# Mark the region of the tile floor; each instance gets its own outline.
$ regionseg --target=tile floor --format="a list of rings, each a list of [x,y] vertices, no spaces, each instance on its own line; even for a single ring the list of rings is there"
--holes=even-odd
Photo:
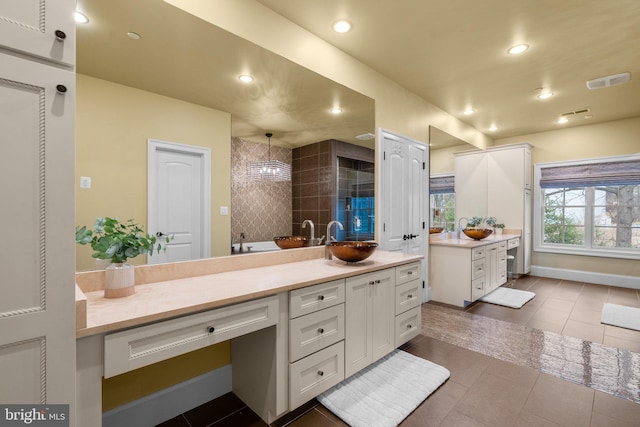
[[[604,302],[640,307],[638,291],[528,276],[517,280],[513,287],[536,292],[536,297],[519,310],[479,302],[463,310],[432,303],[423,305],[423,334],[403,346],[403,350],[447,367],[451,373],[450,379],[421,404],[401,425],[410,426],[638,426],[640,421],[640,332],[600,324],[600,311]],[[230,393],[164,423],[162,427],[234,426],[267,426],[233,394]],[[312,401],[300,409],[278,421],[274,426],[302,427],[307,426],[345,426],[343,422],[316,401]]]

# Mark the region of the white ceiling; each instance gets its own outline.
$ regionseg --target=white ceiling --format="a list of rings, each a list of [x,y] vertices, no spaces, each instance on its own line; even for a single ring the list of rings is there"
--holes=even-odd
[[[593,123],[640,116],[640,0],[256,0],[494,139]],[[354,136],[374,131],[374,101],[158,0],[78,0],[78,9],[88,13],[91,23],[77,26],[77,72],[232,113],[232,135],[266,142],[265,131],[274,132],[272,144],[293,147],[331,138],[360,143]],[[632,75],[630,83],[605,89],[587,90],[586,80],[629,71]],[[591,119],[578,114],[563,126],[556,123],[560,114],[589,107]],[[347,19],[353,23],[352,31],[343,35],[332,32],[331,25],[338,19]],[[258,78],[254,84],[242,87],[235,77],[244,70],[250,70]],[[516,43],[528,43],[531,49],[519,56],[507,55],[506,49]],[[556,96],[544,101],[536,99],[537,88],[549,88]],[[328,107],[338,103],[346,109],[341,117],[328,114]],[[126,36],[127,31],[139,32],[143,39],[135,41]],[[469,105],[477,111],[469,117],[461,113]],[[487,130],[493,123],[499,128],[494,132]]]
[[[634,0],[285,0],[257,0],[264,5],[337,47],[492,138],[501,138],[567,127],[640,116],[640,0]],[[586,80],[629,71],[632,75],[630,82],[619,86],[594,90],[587,90]],[[556,123],[560,114],[590,107],[592,117],[576,116],[563,126]],[[344,35],[333,32],[331,26],[337,19],[348,19],[354,28]],[[505,50],[518,43],[530,44],[530,50],[519,56],[508,55]],[[537,88],[550,88],[555,96],[544,101],[536,99]],[[477,112],[470,116],[463,115],[463,110],[471,105]],[[488,130],[493,123],[499,128],[494,133]]]
[[[266,132],[273,132],[272,144],[291,148],[329,139],[336,139],[372,147],[373,140],[361,141],[355,136],[375,131],[375,104],[373,100],[178,9],[160,0],[78,0],[77,8],[89,17],[90,23],[77,26],[77,72],[83,74],[166,96],[231,113],[232,136],[267,143]],[[241,84],[237,77],[248,70],[255,78],[255,82],[248,85]],[[335,104],[343,107],[343,114],[333,115],[329,111]],[[142,37],[139,41],[127,37],[127,32],[138,32]]]

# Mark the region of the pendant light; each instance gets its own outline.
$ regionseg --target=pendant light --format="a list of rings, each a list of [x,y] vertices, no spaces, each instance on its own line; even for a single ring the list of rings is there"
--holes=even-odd
[[[272,133],[265,133],[265,135],[268,139],[269,149],[269,156],[267,161],[259,161],[249,162],[248,169],[248,176],[250,180],[269,181],[291,181],[291,166],[288,164],[278,160],[271,160],[271,147],[270,140],[273,135]]]

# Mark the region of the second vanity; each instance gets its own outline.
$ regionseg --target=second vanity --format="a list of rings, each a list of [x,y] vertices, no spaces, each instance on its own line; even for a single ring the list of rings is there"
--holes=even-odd
[[[100,272],[79,273],[76,277],[78,283],[77,312],[78,319],[77,348],[78,425],[101,425],[101,380],[119,374],[226,340],[231,340],[233,392],[268,423],[294,409],[385,355],[420,333],[421,263],[422,257],[379,251],[363,262],[353,264],[323,259],[324,247],[303,249],[136,268],[136,294],[128,298],[104,299],[100,287]]]
[[[512,258],[517,259],[515,252],[520,246],[521,235],[515,230],[501,235],[494,235],[481,240],[473,240],[465,237],[457,238],[451,238],[447,233],[435,234],[430,237],[430,260],[431,270],[430,283],[432,300],[460,307],[465,307],[485,295],[507,282],[507,275],[508,253],[514,254]]]

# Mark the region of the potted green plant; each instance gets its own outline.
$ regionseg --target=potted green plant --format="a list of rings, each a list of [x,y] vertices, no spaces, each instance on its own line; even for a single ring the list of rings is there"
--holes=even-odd
[[[501,235],[503,232],[504,227],[505,229],[505,224],[499,223],[498,223],[494,225],[497,236],[498,235]]]
[[[105,298],[112,298],[128,296],[135,292],[135,283],[134,268],[127,260],[143,254],[153,255],[154,251],[158,253],[167,248],[159,241],[163,239],[165,244],[172,240],[174,236],[165,236],[160,233],[153,235],[146,234],[143,229],[131,219],[123,223],[116,218],[104,217],[98,217],[92,230],[84,226],[76,228],[76,243],[83,245],[90,245],[94,252],[91,257],[98,259],[111,261],[110,265],[105,268]]]

